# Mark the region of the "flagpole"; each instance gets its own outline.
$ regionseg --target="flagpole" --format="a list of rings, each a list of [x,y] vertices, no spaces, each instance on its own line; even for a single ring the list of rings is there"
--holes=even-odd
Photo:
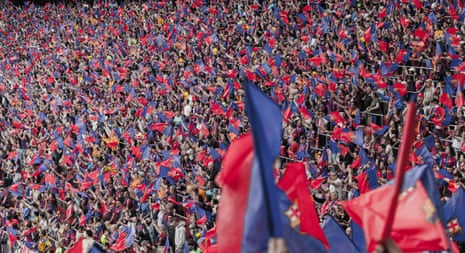
[[[407,165],[415,137],[415,131],[416,101],[416,97],[417,95],[415,91],[409,91],[409,100],[407,108],[407,112],[405,118],[405,125],[403,131],[403,140],[401,144],[397,158],[396,173],[395,177],[394,190],[392,195],[391,200],[386,219],[381,239],[380,244],[385,245],[391,231],[392,226],[394,219],[396,210],[398,203],[398,196],[400,192],[404,180],[405,168]]]

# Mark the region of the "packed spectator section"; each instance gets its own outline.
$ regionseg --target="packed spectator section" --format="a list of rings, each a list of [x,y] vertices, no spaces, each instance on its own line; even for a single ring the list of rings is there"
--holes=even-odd
[[[0,2],[0,108],[1,252],[16,249],[62,252],[76,243],[79,237],[92,237],[105,252],[153,252],[167,246],[174,252],[196,252],[214,242],[204,240],[208,231],[213,228],[221,192],[214,179],[221,168],[222,158],[230,143],[250,128],[244,109],[243,79],[248,78],[281,106],[284,120],[281,155],[282,161],[304,161],[311,189],[321,219],[330,214],[346,229],[350,219],[336,201],[351,199],[383,184],[393,178],[407,100],[413,93],[417,93],[416,139],[409,166],[432,163],[442,196],[445,201],[465,182],[465,113],[464,100],[465,68],[464,55],[465,11],[463,1],[400,0],[360,1],[226,1],[177,1],[73,2],[38,5],[28,2],[18,7],[7,1]]]

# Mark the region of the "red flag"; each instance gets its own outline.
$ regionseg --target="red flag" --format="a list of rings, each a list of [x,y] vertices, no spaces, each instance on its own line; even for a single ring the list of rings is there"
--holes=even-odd
[[[404,27],[408,27],[410,23],[410,20],[407,18],[405,18],[401,16],[400,18],[399,16],[399,21],[402,26]]]
[[[285,110],[283,110],[282,114],[283,116],[283,120],[284,118],[285,122],[288,122],[292,115],[292,111],[290,106],[288,106]]]
[[[316,211],[313,199],[311,194],[308,190],[304,164],[299,162],[287,163],[284,174],[278,183],[278,187],[285,191],[288,196],[288,198],[296,204],[299,211],[301,232],[306,233],[322,242],[329,249],[329,244],[323,231],[320,226],[315,226],[315,224],[319,224],[319,217]]]
[[[393,85],[394,90],[395,90],[402,96],[403,96],[408,93],[407,88],[405,85],[399,82],[398,82]]]
[[[252,81],[256,81],[257,79],[257,78],[256,74],[251,71],[252,70],[246,69],[245,72],[248,79]]]
[[[197,220],[196,223],[198,225],[202,225],[206,223],[207,222],[207,218],[205,214],[204,216]]]
[[[315,56],[311,58],[310,57],[309,61],[312,65],[319,66],[323,63],[326,63],[326,58],[323,56]]]
[[[10,160],[16,158],[18,154],[16,151],[11,151],[8,153],[8,157],[5,159]]]
[[[356,177],[359,190],[360,194],[365,193],[370,191],[370,188],[368,183],[368,179],[365,171],[362,172],[362,173],[357,176]],[[357,158],[356,160],[360,161],[361,163],[361,159]],[[360,166],[359,164],[358,168]]]
[[[326,86],[324,84],[320,84],[316,86],[315,89],[316,94],[321,97],[324,97],[326,92]]]
[[[248,189],[243,192],[238,192],[243,188],[239,182],[245,182],[249,181],[249,171],[253,161],[253,147],[251,138],[244,136],[234,141],[226,153],[223,162],[222,169],[216,179],[217,184],[222,188],[222,201],[219,207],[217,221],[218,219],[217,228],[218,234],[231,235],[228,239],[219,237],[218,243],[220,248],[224,247],[224,249],[233,249],[240,251],[241,248],[242,234],[236,234],[233,236],[233,231],[239,231],[243,233],[243,227],[242,222],[225,222],[234,216],[236,220],[240,221],[244,220],[246,212],[237,212],[237,205],[246,205],[248,196]],[[229,204],[223,204],[226,199]]]
[[[417,181],[416,187],[407,189],[399,195],[399,201],[390,236],[400,249],[404,252],[417,252],[426,250],[433,251],[439,251],[448,249],[449,245],[447,236],[433,204],[420,181]],[[378,239],[381,238],[383,225],[384,225],[389,207],[390,198],[386,198],[386,196],[391,196],[395,187],[391,185],[386,185],[363,195],[350,201],[343,201],[341,203],[354,222],[362,226],[365,233],[368,253],[374,251]]]
[[[384,8],[380,11],[379,10],[378,16],[379,18],[383,18],[387,16],[387,9],[386,7]]]
[[[311,181],[310,185],[312,189],[316,190],[317,189],[321,186],[326,179],[325,177],[319,177]]]
[[[225,112],[224,111],[218,103],[211,101],[210,104],[210,108],[212,113],[216,115],[221,115]]]
[[[450,15],[454,20],[458,20],[458,17],[457,12],[455,8],[452,4],[449,4],[449,11]],[[416,0],[418,1],[420,0]]]
[[[413,0],[413,5],[414,3],[415,8],[420,9],[423,7],[422,1],[420,0]]]
[[[371,25],[364,33],[364,39],[366,43],[370,42],[371,40]]]
[[[342,123],[341,124],[345,122],[345,119],[343,118],[339,112],[331,112],[329,115],[330,119],[338,124]]]
[[[383,127],[383,126],[378,125],[374,123],[370,122],[369,125],[374,131],[378,131],[384,128]]]
[[[46,175],[45,173],[44,182],[47,183],[48,183],[52,185],[56,185],[56,179],[54,175],[49,173],[47,173]]]
[[[378,46],[381,51],[386,52],[388,51],[388,46],[387,42],[386,42],[382,40],[378,41]]]
[[[338,146],[340,150],[340,152],[343,158],[344,157],[345,157],[349,151],[350,150],[348,146],[344,145],[345,144],[338,143]]]
[[[421,29],[423,28],[418,28],[415,32],[414,34],[416,37],[421,39],[422,40],[426,40],[424,39],[428,37],[428,35],[425,30]]]
[[[452,109],[453,105],[452,99],[450,97],[446,92],[442,92],[442,93],[439,99],[440,104],[445,105],[448,109]]]
[[[239,60],[239,63],[242,65],[247,65],[249,61],[249,59],[247,55],[242,56]]]

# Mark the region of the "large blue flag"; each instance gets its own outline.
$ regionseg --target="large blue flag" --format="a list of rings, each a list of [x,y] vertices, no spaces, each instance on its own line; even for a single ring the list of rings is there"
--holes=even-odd
[[[280,108],[258,88],[249,82],[245,82],[246,96],[246,111],[252,130],[252,135],[247,134],[235,140],[228,149],[224,157],[221,171],[215,181],[222,187],[222,194],[217,219],[218,252],[267,252],[269,238],[284,238],[287,248],[289,252],[327,252],[325,245],[314,238],[300,231],[300,208],[290,201],[286,194],[276,186],[273,171],[273,163],[279,154],[281,142],[282,120]],[[321,229],[320,224],[316,223],[315,228]]]
[[[322,226],[330,245],[330,249],[329,253],[337,253],[341,252],[352,253],[358,253],[360,252],[339,225],[334,219],[333,217],[329,216],[323,223]]]
[[[351,230],[351,238],[353,243],[357,248],[359,251],[360,252],[366,252],[366,244],[365,235],[362,228],[352,220],[351,220],[350,224]]]
[[[465,190],[461,186],[451,198],[447,201],[443,207],[444,217],[444,221],[447,222],[447,230],[449,234],[454,240],[461,243],[465,242],[465,232],[463,229],[465,226]]]
[[[282,237],[283,235],[278,202],[275,199],[277,195],[277,188],[274,183],[273,164],[275,159],[279,156],[281,143],[282,129],[282,118],[280,108],[257,87],[246,80],[245,86],[246,94],[246,102],[245,106],[248,119],[251,124],[255,156],[258,161],[259,177],[261,181],[263,189],[266,207],[268,210],[267,222],[269,227],[270,236],[275,237]],[[254,234],[257,232],[252,229],[250,232]],[[252,184],[256,186],[261,184]]]

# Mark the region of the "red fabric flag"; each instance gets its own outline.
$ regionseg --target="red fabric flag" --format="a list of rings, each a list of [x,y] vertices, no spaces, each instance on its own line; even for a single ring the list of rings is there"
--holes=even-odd
[[[326,92],[326,86],[324,84],[320,84],[316,86],[315,89],[316,94],[321,97],[324,97]]]
[[[251,167],[253,162],[253,147],[251,138],[242,136],[232,143],[225,156],[223,162],[222,169],[216,179],[217,184],[222,188],[222,202],[226,199],[228,200],[228,204],[220,203],[217,220],[218,220],[217,227],[218,234],[227,235],[232,235],[228,238],[223,238],[219,237],[219,245],[225,249],[233,249],[240,251],[241,248],[242,234],[235,234],[233,237],[231,231],[243,231],[242,222],[227,222],[227,227],[225,221],[227,221],[234,216],[236,220],[241,221],[245,218],[245,212],[237,212],[236,205],[246,205],[248,196],[246,193],[250,189],[245,189],[245,192],[238,192],[243,188],[239,182],[248,182],[250,176],[248,171]]]
[[[345,122],[345,119],[343,118],[339,112],[331,112],[329,115],[330,119],[338,124],[342,123],[341,124]]]
[[[245,70],[245,71],[247,78],[251,81],[256,81],[257,79],[257,77],[255,73],[248,69]]]
[[[239,63],[242,65],[247,65],[249,63],[249,59],[247,55],[242,56],[239,60]]]
[[[309,59],[310,64],[314,65],[315,66],[319,66],[323,63],[326,63],[326,58],[323,56],[315,56]]]
[[[299,109],[299,111],[304,119],[305,120],[310,120],[312,117],[310,113],[307,109],[306,107],[302,106]]]
[[[374,123],[370,122],[369,125],[374,131],[377,131],[383,129],[383,126],[378,125]]]
[[[453,102],[449,95],[445,92],[442,92],[442,93],[439,100],[440,104],[445,105],[448,109],[452,109],[453,105]]]
[[[151,124],[148,128],[150,130],[158,131],[159,132],[163,132],[163,131],[167,126],[169,124],[165,123],[155,123]]]
[[[210,101],[210,108],[212,113],[216,115],[222,115],[224,112],[220,105],[219,104],[212,101],[211,103]]]
[[[371,41],[371,27],[372,26],[368,27],[366,31],[364,33],[364,39],[366,43],[367,43]]]
[[[404,252],[417,252],[426,250],[433,251],[439,251],[448,249],[449,245],[445,231],[435,209],[434,205],[428,196],[421,182],[417,181],[416,187],[407,189],[399,195],[399,201],[390,236],[400,249]],[[385,186],[372,191],[350,201],[343,201],[341,203],[354,222],[362,226],[365,232],[365,236],[368,252],[373,252],[378,240],[381,238],[382,230],[389,207],[389,203],[390,199],[384,196],[391,196],[394,189],[393,185],[385,185]]]
[[[407,92],[407,87],[403,84],[399,82],[398,82],[393,85],[394,90],[395,90],[402,96],[404,96],[408,91]]]
[[[381,40],[379,41],[378,42],[378,46],[381,51],[386,52],[387,52],[388,48],[388,46],[387,42]]]
[[[449,4],[449,11],[450,15],[454,20],[458,20],[458,17],[457,12],[455,8],[452,4]]]
[[[282,113],[283,117],[283,118],[285,122],[289,122],[289,118],[290,119],[292,115],[292,111],[290,106],[288,106],[285,110],[284,109]]]
[[[380,11],[378,12],[378,16],[379,18],[383,18],[387,16],[387,9],[386,7],[384,8]]]
[[[428,35],[425,30],[421,29],[423,28],[419,28],[415,31],[414,35],[418,38],[419,38],[424,41],[425,39],[426,37],[427,39]]]
[[[453,193],[454,193],[458,190],[460,186],[457,184],[455,180],[449,180],[448,183],[448,190],[452,192]]]
[[[290,23],[289,22],[288,16],[288,12],[284,11],[281,11],[279,14],[280,17],[282,21],[286,24]]]
[[[344,141],[348,143],[353,142],[356,138],[355,132],[354,131],[344,132],[341,131],[339,137],[339,139]]]
[[[310,185],[312,189],[316,190],[317,189],[321,186],[326,179],[325,177],[319,177],[311,181]]]
[[[405,18],[401,16],[399,19],[400,24],[404,27],[408,27],[410,23],[410,20],[407,18]]]
[[[465,70],[465,62],[464,62],[458,66],[455,67],[455,69],[457,72],[461,72]]]
[[[344,157],[345,157],[349,151],[349,147],[343,144],[339,143],[338,142],[338,146],[340,150],[340,152],[343,158]]]
[[[196,219],[196,224],[198,225],[202,225],[206,224],[207,220],[207,218],[205,214],[204,216],[197,220]]]
[[[413,0],[413,5],[414,3],[415,8],[420,9],[423,7],[422,0]]]
[[[46,175],[45,173],[44,182],[47,183],[48,183],[52,185],[56,185],[56,179],[54,175],[49,173],[47,173]]]
[[[329,244],[321,227],[315,224],[319,224],[319,217],[316,210],[312,196],[308,189],[304,164],[300,162],[286,164],[286,169],[278,184],[278,187],[285,191],[290,200],[297,204],[297,207],[300,212],[300,228],[301,232],[305,233],[321,241],[328,249]]]
[[[397,63],[402,62],[403,62],[403,58],[406,53],[407,55],[407,51],[404,49],[400,49],[402,50],[399,50],[398,54],[397,54],[395,59]]]
[[[370,188],[368,183],[368,179],[365,171],[362,172],[362,173],[355,177],[357,180],[357,182],[360,194],[362,194],[370,191]],[[360,160],[359,157],[355,160],[359,160],[361,163],[361,158]],[[359,164],[358,168],[360,166]]]
[[[446,32],[451,35],[455,35],[458,30],[458,29],[454,27],[450,27],[446,29]]]
[[[7,160],[10,160],[17,157],[18,153],[15,151],[10,151],[8,154]]]

